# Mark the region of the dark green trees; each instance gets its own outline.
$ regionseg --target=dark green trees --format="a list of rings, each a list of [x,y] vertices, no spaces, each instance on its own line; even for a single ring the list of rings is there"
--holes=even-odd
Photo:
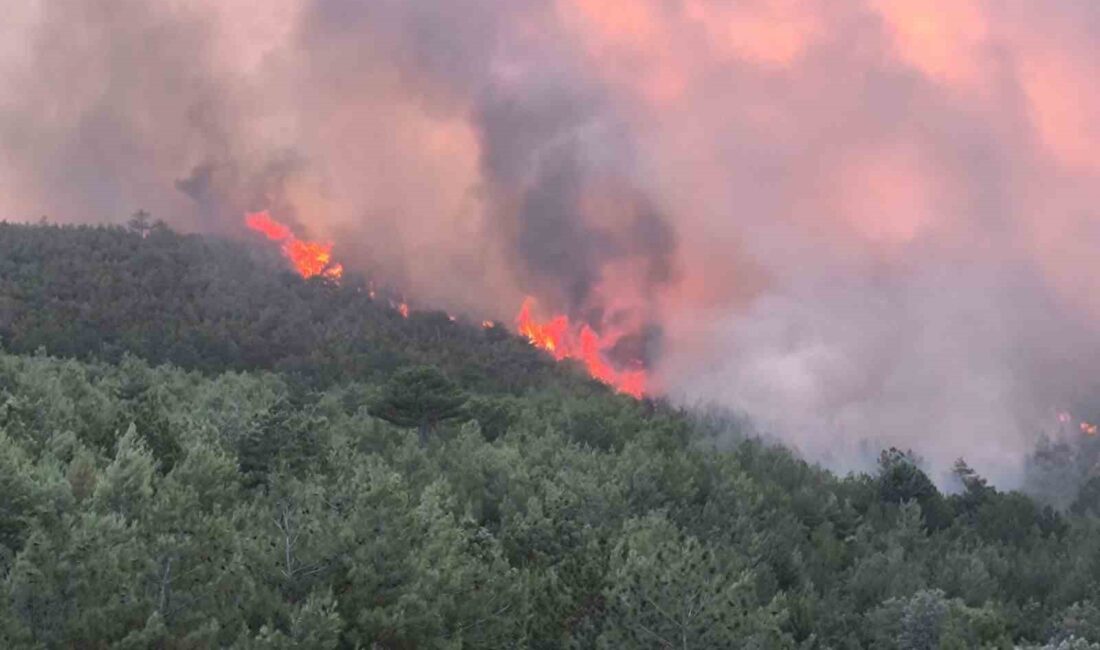
[[[910,501],[920,504],[927,526],[936,529],[943,527],[949,522],[950,517],[942,496],[932,481],[920,468],[918,459],[910,452],[903,452],[895,448],[881,452],[879,462],[878,495],[883,502],[899,504]]]
[[[151,219],[151,215],[145,210],[139,210],[133,214],[127,222],[127,227],[132,231],[138,234],[143,238],[147,237],[149,232],[153,226]]]
[[[248,259],[242,248],[158,229],[35,228],[0,224],[0,543],[0,647],[127,648],[673,648],[1096,648],[1100,640],[1100,482],[1086,480],[1096,462],[1079,463],[1084,489],[1067,492],[1066,513],[1054,513],[1020,492],[1000,492],[962,462],[955,468],[962,485],[945,497],[910,453],[886,451],[877,472],[840,478],[722,421],[707,424],[659,401],[642,404],[571,376],[501,328],[466,327],[438,314],[412,314],[407,321],[348,283],[305,282]]]
[[[1070,511],[1079,515],[1091,515],[1095,517],[1100,517],[1100,475],[1091,478],[1081,487],[1076,498],[1070,507]]]
[[[882,452],[879,459],[879,496],[884,502],[899,503],[911,500],[926,502],[939,494],[935,486],[925,473],[919,467],[918,462],[910,452],[903,452],[895,448],[891,448]]]
[[[416,428],[421,445],[426,445],[429,435],[440,423],[463,416],[463,406],[468,399],[462,391],[436,368],[429,366],[417,366],[400,370],[384,385],[381,395],[372,408],[373,414],[401,427]]]
[[[365,280],[350,273],[338,284],[305,280],[290,272],[276,250],[252,250],[239,242],[177,233],[140,212],[127,227],[28,225],[0,223],[0,340],[7,351],[29,354],[41,347],[58,356],[119,361],[127,352],[154,363],[167,363],[199,371],[272,370],[291,376],[312,388],[323,388],[349,381],[381,382],[398,369],[422,364],[435,365],[468,389],[486,393],[517,394],[535,387],[561,386],[591,392],[585,377],[558,364],[503,328],[482,328],[480,323],[454,322],[439,313],[414,312],[405,320],[383,298],[373,299]]]

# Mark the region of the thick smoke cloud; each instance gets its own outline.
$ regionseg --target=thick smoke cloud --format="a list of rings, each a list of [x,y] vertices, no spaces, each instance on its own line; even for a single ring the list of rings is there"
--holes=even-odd
[[[1100,415],[1096,374],[1100,352],[1100,281],[1095,271],[1100,232],[1100,4],[1068,0],[1038,3],[901,0],[745,0],[455,0],[451,2],[272,0],[258,12],[250,3],[209,1],[43,0],[15,3],[0,28],[0,210],[7,219],[116,220],[142,206],[179,227],[241,234],[240,213],[265,207],[298,225],[303,235],[335,240],[338,256],[405,290],[413,301],[508,320],[527,293],[548,308],[627,334],[615,356],[649,359],[662,390],[689,403],[714,402],[746,412],[766,428],[837,468],[857,467],[884,443],[913,448],[943,469],[959,455],[1003,485],[1013,484],[1038,432],[1063,408],[1084,419]]]

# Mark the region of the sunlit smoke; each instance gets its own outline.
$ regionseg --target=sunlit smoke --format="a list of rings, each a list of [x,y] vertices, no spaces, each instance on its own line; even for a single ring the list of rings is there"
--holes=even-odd
[[[0,25],[0,209],[7,218],[103,221],[144,208],[179,228],[240,235],[240,214],[261,204],[314,239],[336,242],[331,254],[385,286],[399,287],[410,303],[509,324],[526,296],[534,296],[552,333],[559,314],[568,324],[571,354],[596,349],[596,372],[646,371],[646,391],[742,411],[813,458],[840,469],[863,469],[882,446],[911,447],[942,470],[960,456],[998,484],[1011,485],[1055,407],[1091,415],[1100,401],[1100,277],[1092,271],[1100,244],[1100,3],[1060,0],[1044,3],[952,2],[948,0],[466,0],[450,3],[272,0],[261,15],[240,3],[59,0],[15,3]]]

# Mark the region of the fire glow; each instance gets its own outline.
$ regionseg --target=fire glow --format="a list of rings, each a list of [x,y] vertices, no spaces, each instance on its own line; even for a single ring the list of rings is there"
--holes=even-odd
[[[1100,426],[1087,421],[1082,420],[1077,422],[1077,429],[1084,435],[1089,437],[1100,435]],[[1057,415],[1059,423],[1065,426],[1073,427],[1075,419],[1069,412],[1061,411]]]
[[[332,244],[298,239],[287,226],[273,219],[267,211],[246,214],[246,223],[249,228],[263,234],[270,240],[281,243],[284,256],[289,260],[296,271],[305,279],[319,275],[334,280],[341,278],[343,274],[343,266],[337,263],[333,263],[331,258]]]
[[[581,362],[590,376],[625,394],[640,399],[645,393],[647,376],[645,369],[619,370],[606,359],[605,352],[615,344],[617,337],[600,335],[588,324],[573,324],[567,315],[558,315],[545,322],[537,322],[532,315],[535,299],[528,297],[524,302],[516,319],[518,333],[526,338],[535,347],[549,353],[558,361],[569,359]],[[246,214],[246,223],[249,228],[265,235],[268,239],[282,244],[282,253],[304,279],[320,275],[337,282],[343,275],[343,266],[331,260],[332,244],[297,239],[288,226],[273,219],[267,211]],[[403,318],[409,318],[409,307],[406,301],[391,304]],[[481,324],[485,329],[497,326],[494,321],[487,320]],[[370,294],[373,300],[375,292],[372,288]]]
[[[587,324],[572,324],[566,315],[558,315],[545,322],[536,321],[531,312],[535,305],[534,299],[529,297],[524,302],[516,319],[517,331],[537,348],[547,351],[557,360],[572,359],[582,362],[589,375],[623,393],[639,398],[645,394],[647,377],[645,370],[617,370],[605,359],[605,351],[614,345],[615,341],[612,337],[601,337]]]

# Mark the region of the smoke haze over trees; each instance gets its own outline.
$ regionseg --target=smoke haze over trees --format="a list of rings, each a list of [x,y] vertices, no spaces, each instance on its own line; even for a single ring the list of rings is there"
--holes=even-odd
[[[347,275],[341,283],[290,274],[266,247],[174,232],[155,221],[134,219],[128,228],[0,225],[0,645],[6,647],[503,648],[755,647],[760,648],[1100,648],[1100,521],[1094,507],[1096,482],[1084,485],[1064,513],[990,485],[979,462],[956,462],[952,495],[937,488],[914,453],[888,447],[872,471],[840,477],[747,434],[746,423],[715,411],[688,413],[660,400],[626,398],[502,330],[415,310],[405,319]],[[1095,467],[1100,441],[1092,436],[1070,454],[1052,443],[1034,458],[1064,476],[1066,459]]]
[[[141,207],[185,230],[241,234],[243,212],[268,208],[309,235],[338,242],[338,256],[426,305],[507,322],[524,296],[598,326],[643,334],[656,385],[688,403],[711,402],[746,411],[769,430],[836,467],[868,466],[881,446],[913,447],[945,473],[959,454],[981,461],[997,484],[1015,485],[1037,435],[1061,409],[1089,419],[1097,412],[1100,293],[1091,265],[1100,243],[1100,89],[1100,6],[1093,2],[1018,3],[927,1],[482,0],[431,3],[271,0],[260,13],[247,4],[205,1],[34,0],[9,6],[0,33],[0,212],[8,219],[105,220]]]

